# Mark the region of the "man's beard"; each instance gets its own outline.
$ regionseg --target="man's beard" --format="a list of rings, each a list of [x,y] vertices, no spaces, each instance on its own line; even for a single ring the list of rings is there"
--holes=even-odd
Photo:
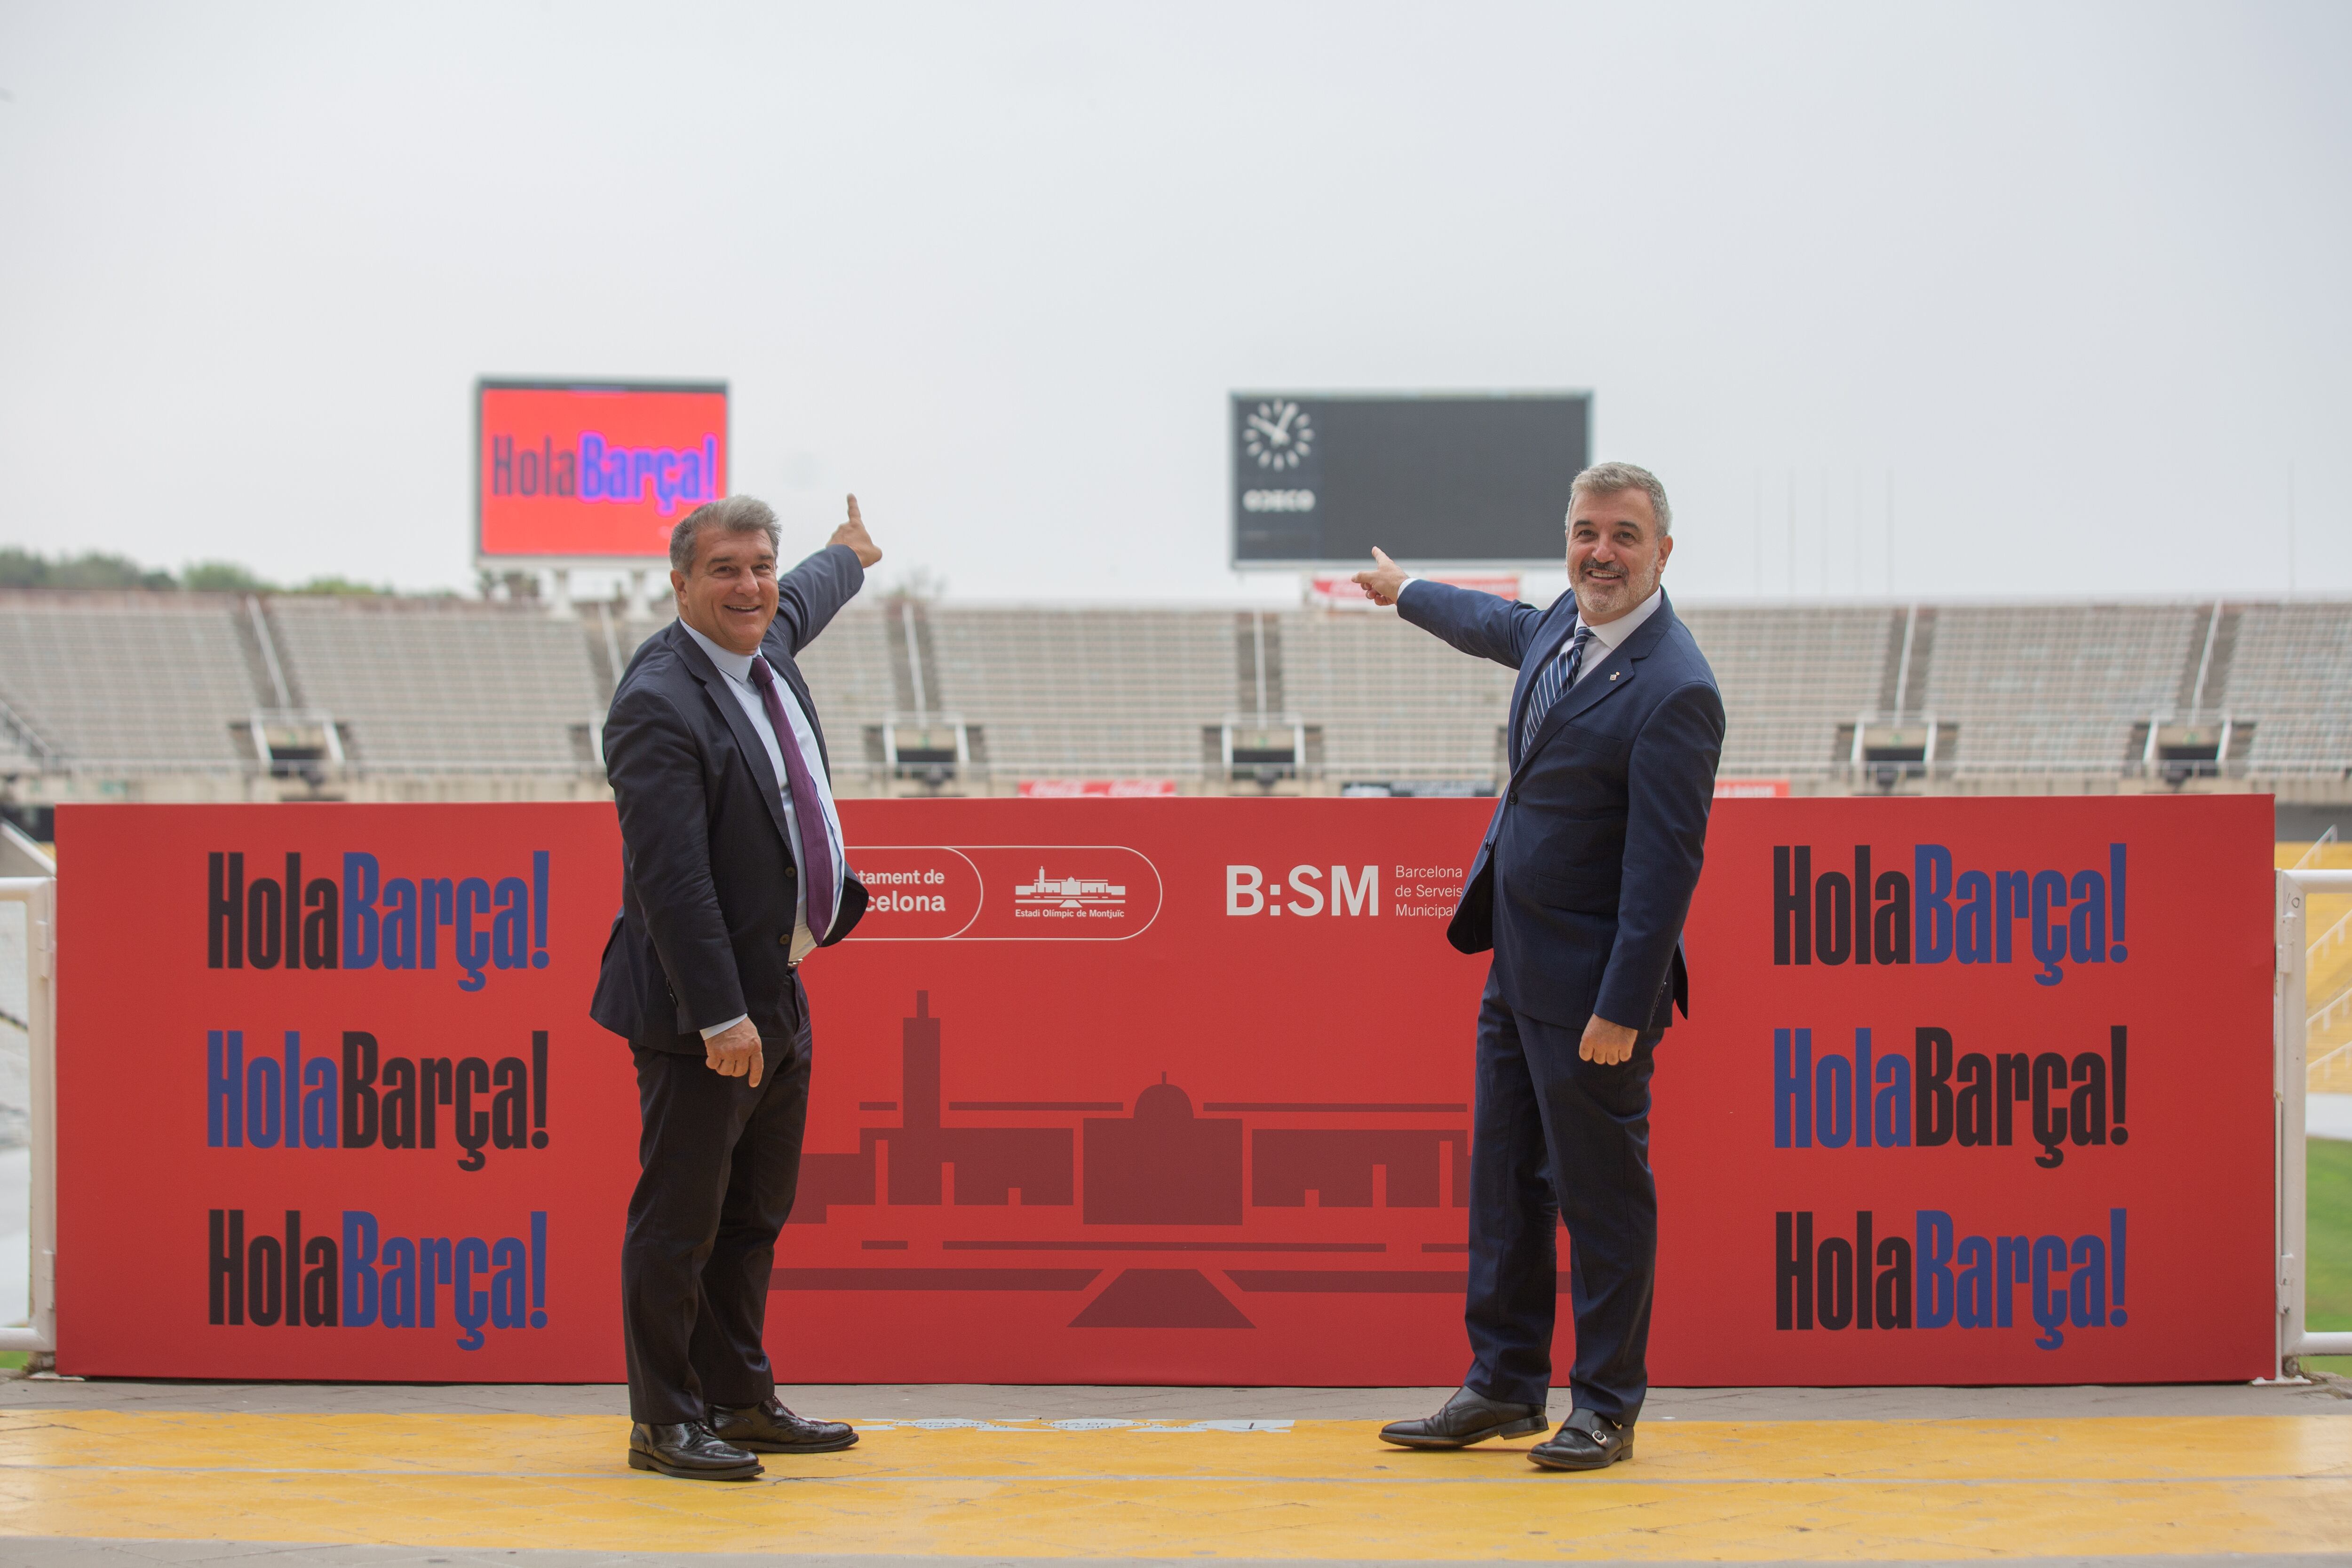
[[[1643,601],[1656,586],[1655,576],[1643,584],[1632,571],[1617,577],[1596,577],[1587,573],[1576,579],[1575,591],[1580,608],[1587,607],[1587,592],[1596,589],[1615,604],[1629,608]],[[1614,596],[1621,592],[1625,595],[1622,600]]]

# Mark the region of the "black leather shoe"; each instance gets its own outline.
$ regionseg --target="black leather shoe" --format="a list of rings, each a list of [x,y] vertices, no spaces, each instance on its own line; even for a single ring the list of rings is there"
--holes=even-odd
[[[1540,1468],[1562,1470],[1588,1470],[1603,1469],[1632,1457],[1634,1433],[1633,1424],[1620,1424],[1591,1410],[1579,1408],[1562,1422],[1556,1436],[1528,1450],[1529,1460]]]
[[[1380,1432],[1381,1440],[1400,1446],[1422,1448],[1458,1448],[1492,1438],[1524,1436],[1545,1431],[1549,1425],[1542,1406],[1506,1403],[1485,1398],[1465,1387],[1455,1394],[1437,1414],[1428,1418],[1391,1422]]]
[[[762,1468],[753,1454],[717,1437],[704,1423],[633,1424],[628,1454],[630,1468],[656,1472],[677,1479],[746,1482],[762,1474]]]
[[[761,1453],[814,1454],[845,1449],[858,1442],[858,1434],[847,1424],[807,1419],[794,1415],[772,1396],[760,1406],[740,1408],[711,1406],[712,1427],[717,1436],[739,1448]]]

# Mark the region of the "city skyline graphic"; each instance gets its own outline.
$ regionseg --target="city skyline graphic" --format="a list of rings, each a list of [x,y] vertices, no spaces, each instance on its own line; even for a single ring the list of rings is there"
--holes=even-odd
[[[777,1268],[774,1290],[1000,1291],[1087,1291],[1123,1255],[1135,1258],[1069,1322],[1070,1328],[1253,1328],[1247,1314],[1200,1268],[1167,1267],[1169,1252],[1245,1260],[1355,1254],[1346,1261],[1386,1261],[1387,1241],[1273,1239],[1252,1235],[1252,1214],[1320,1209],[1467,1209],[1469,1108],[1465,1103],[1210,1101],[1201,1104],[1167,1073],[1126,1100],[945,1099],[945,1020],[930,1009],[930,992],[920,988],[901,1025],[899,1099],[860,1102],[861,1114],[897,1112],[897,1124],[861,1126],[855,1151],[803,1153],[797,1198],[782,1249],[846,1208],[1044,1209],[1037,1239],[948,1236],[944,1252],[1030,1254],[1036,1263],[936,1267],[877,1260],[854,1268]],[[1328,1267],[1220,1267],[1234,1291],[1294,1294],[1459,1292],[1461,1268]],[[1251,1125],[1256,1116],[1425,1117],[1460,1114],[1464,1125]],[[1150,1231],[1176,1227],[1231,1231],[1229,1236],[1172,1239]],[[966,1117],[1037,1117],[1032,1125],[975,1124]],[[1099,1260],[1094,1268],[1044,1261],[1056,1253]],[[907,1241],[866,1241],[868,1250],[907,1252]],[[1459,1243],[1422,1243],[1422,1251],[1460,1254]]]

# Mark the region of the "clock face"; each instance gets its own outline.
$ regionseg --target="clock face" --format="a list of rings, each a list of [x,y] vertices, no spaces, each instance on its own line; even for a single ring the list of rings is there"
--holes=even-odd
[[[1243,434],[1244,449],[1263,471],[1284,471],[1294,469],[1312,452],[1315,436],[1310,418],[1294,401],[1276,400],[1259,403],[1246,419]]]

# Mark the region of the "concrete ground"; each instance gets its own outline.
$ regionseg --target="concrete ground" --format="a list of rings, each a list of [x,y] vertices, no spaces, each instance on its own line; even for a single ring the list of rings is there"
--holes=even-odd
[[[1441,1456],[1387,1449],[1373,1435],[1379,1421],[1433,1410],[1450,1390],[862,1385],[783,1389],[795,1409],[857,1421],[866,1436],[856,1450],[813,1459],[772,1459],[763,1481],[734,1488],[669,1481],[627,1471],[621,1388],[71,1382],[28,1378],[0,1384],[0,1563],[11,1568],[122,1568],[161,1563],[379,1568],[643,1568],[760,1563],[800,1568],[1216,1559],[1228,1563],[1543,1561],[1741,1562],[2352,1563],[2352,1387],[2337,1383],[2157,1387],[1656,1390],[1644,1414],[1635,1459],[1600,1477],[1549,1475],[1523,1462],[1526,1440]]]

